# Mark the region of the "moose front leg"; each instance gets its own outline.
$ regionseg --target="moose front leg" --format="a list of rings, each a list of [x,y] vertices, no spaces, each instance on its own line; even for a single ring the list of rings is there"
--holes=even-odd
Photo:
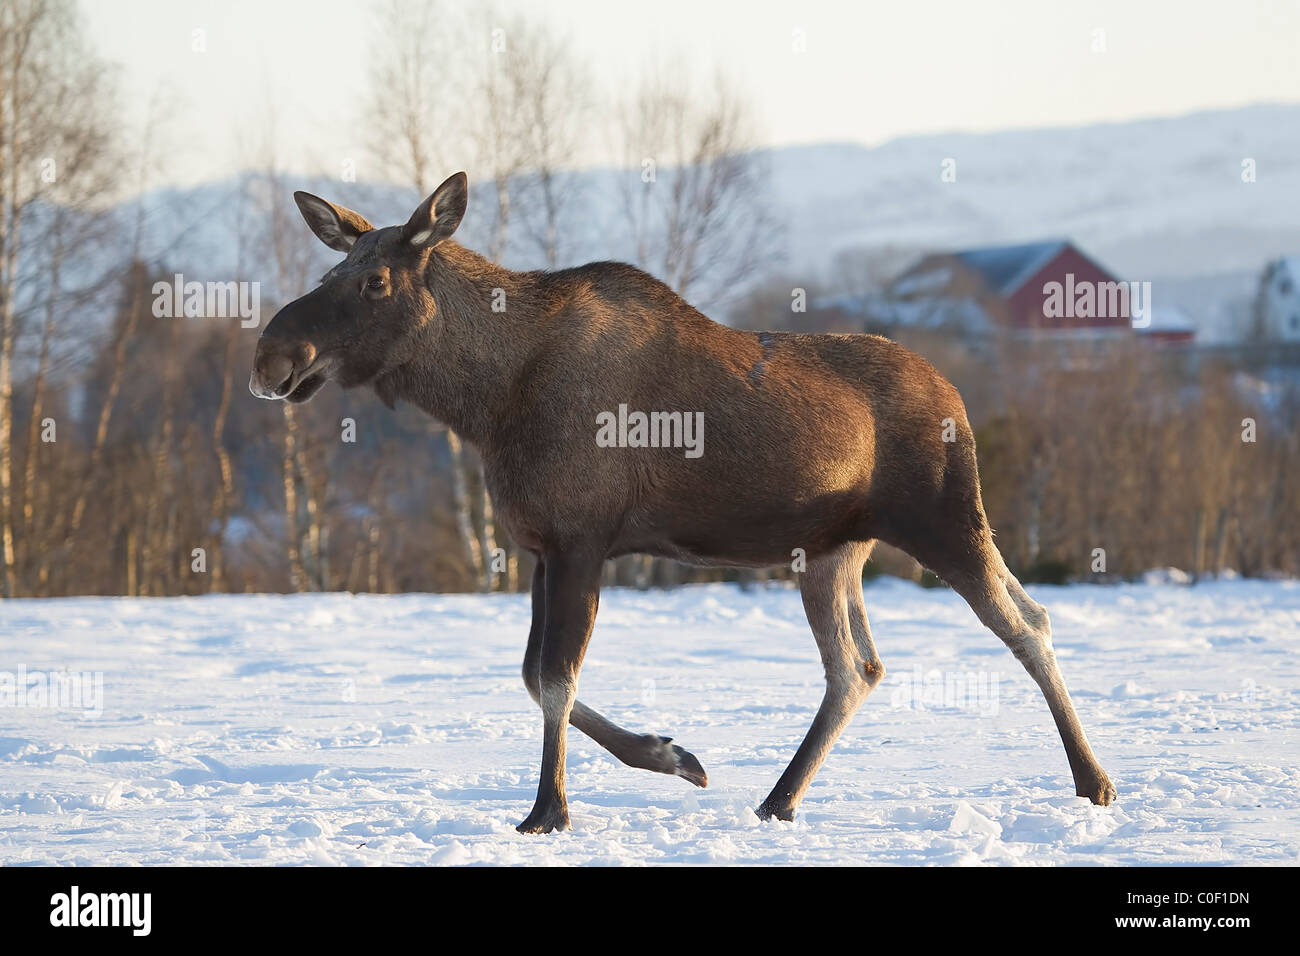
[[[707,773],[694,755],[668,738],[654,733],[636,733],[614,723],[579,699],[574,701],[569,718],[571,724],[626,765],[659,773],[678,776],[699,787],[707,787]],[[523,679],[529,694],[537,704],[541,704],[540,671],[545,615],[545,563],[539,559],[534,570],[532,585],[532,620],[522,670]]]
[[[544,733],[541,773],[536,801],[530,815],[516,828],[523,833],[545,833],[570,827],[565,788],[566,731],[575,701],[579,671],[597,611],[602,557],[599,553],[563,552],[543,555],[545,607],[539,670],[539,697],[544,720]]]

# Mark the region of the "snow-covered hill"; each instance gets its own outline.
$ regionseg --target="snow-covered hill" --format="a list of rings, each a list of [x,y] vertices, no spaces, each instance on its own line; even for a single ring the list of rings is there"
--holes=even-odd
[[[1241,109],[1079,128],[926,136],[895,141],[870,150],[854,146],[793,148],[772,154],[774,183],[789,214],[791,256],[825,255],[838,247],[891,244],[941,249],[979,246],[1067,236],[1123,277],[1135,280],[1261,270],[1264,260],[1300,245],[1300,106],[1260,106]],[[955,159],[956,182],[941,182],[941,163]],[[1254,160],[1255,182],[1242,182],[1244,160]]]
[[[0,602],[0,668],[34,690],[54,671],[102,673],[102,695],[83,699],[98,715],[44,707],[0,707],[0,864],[463,863],[922,863],[935,864],[1298,863],[1300,837],[1300,582],[1246,582],[1030,589],[1052,610],[1058,655],[1097,753],[1119,788],[1119,804],[1099,809],[1074,796],[1062,748],[1040,695],[1012,657],[953,593],[890,580],[867,585],[867,603],[888,676],[845,732],[792,824],[759,822],[751,812],[789,760],[815,711],[824,682],[796,591],[704,586],[665,592],[606,591],[581,683],[582,698],[626,726],[671,735],[699,756],[710,775],[709,790],[624,766],[571,730],[568,789],[575,831],[544,838],[515,833],[534,796],[542,723],[518,676],[530,611],[524,596],[226,596],[192,599],[78,599]]]
[[[1266,105],[1178,117],[1074,128],[910,137],[872,148],[850,144],[824,144],[763,151],[758,157],[768,170],[765,202],[776,229],[769,266],[750,277],[755,284],[776,275],[798,277],[815,291],[837,253],[876,249],[892,264],[923,252],[1066,236],[1122,278],[1137,281],[1218,278],[1240,310],[1238,288],[1249,288],[1268,260],[1300,249],[1300,105]],[[195,277],[230,278],[236,271],[239,226],[238,178],[189,188],[159,190],[144,197],[150,226],[146,254]],[[623,222],[619,177],[639,174],[598,168],[572,174],[572,201],[561,226],[566,264],[609,258],[635,259]],[[284,203],[293,188],[305,188],[364,211],[376,224],[403,221],[418,198],[407,188],[284,175]],[[463,228],[465,242],[485,245],[493,204],[487,187],[478,187]],[[520,268],[543,264],[517,228],[505,259]],[[1193,315],[1213,341],[1234,334],[1216,316],[1230,307],[1213,305],[1205,316]],[[945,182],[941,175],[946,160],[955,161],[955,181]],[[1243,162],[1253,164],[1254,182],[1243,182]],[[134,206],[129,204],[124,221],[134,222]]]

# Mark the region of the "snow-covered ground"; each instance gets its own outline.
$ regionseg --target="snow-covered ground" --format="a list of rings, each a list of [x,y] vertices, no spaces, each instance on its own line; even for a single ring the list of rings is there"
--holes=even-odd
[[[1052,612],[1059,658],[1097,753],[1119,788],[1119,804],[1104,810],[1074,796],[1062,747],[1037,688],[954,594],[887,580],[865,588],[875,638],[890,673],[841,738],[793,823],[762,823],[750,812],[781,773],[814,713],[823,687],[818,657],[795,590],[704,586],[669,592],[606,591],[582,678],[581,699],[628,727],[670,735],[698,756],[710,775],[709,789],[623,766],[576,731],[570,731],[568,786],[574,832],[543,837],[515,833],[535,793],[542,721],[518,678],[529,613],[526,596],[229,596],[189,599],[75,599],[0,603],[0,864],[777,863],[1297,863],[1300,852],[1300,583],[1256,582],[1029,589]],[[68,692],[81,671],[91,675],[76,708],[46,706],[41,694]]]

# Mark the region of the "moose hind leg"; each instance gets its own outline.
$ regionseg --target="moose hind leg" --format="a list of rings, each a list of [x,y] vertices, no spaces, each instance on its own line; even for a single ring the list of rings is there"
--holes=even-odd
[[[828,686],[811,727],[786,770],[756,812],[761,819],[793,820],[798,806],[833,745],[869,693],[882,681],[885,672],[871,637],[862,594],[862,570],[871,549],[871,542],[848,544],[826,556],[810,562],[800,581],[803,603],[823,661]]]
[[[1094,755],[1071,699],[1053,649],[1051,626],[1047,611],[1028,596],[988,539],[980,550],[982,559],[979,567],[943,576],[965,598],[982,622],[1002,640],[1022,664],[1043,693],[1064,745],[1078,796],[1087,797],[1094,805],[1110,805],[1117,797],[1116,789]]]

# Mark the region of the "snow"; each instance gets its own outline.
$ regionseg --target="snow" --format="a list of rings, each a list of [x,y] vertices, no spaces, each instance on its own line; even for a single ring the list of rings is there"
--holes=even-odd
[[[1241,579],[1178,586],[1155,574],[1150,584],[1029,588],[1052,612],[1059,658],[1096,751],[1119,789],[1118,805],[1099,809],[1074,795],[1060,742],[1037,688],[955,594],[888,579],[865,588],[875,636],[889,673],[833,750],[793,823],[761,822],[751,813],[786,765],[812,717],[823,689],[819,661],[795,590],[709,585],[664,592],[606,591],[582,679],[581,698],[628,728],[667,734],[699,756],[710,776],[709,789],[623,766],[576,731],[569,731],[568,788],[574,831],[543,837],[515,833],[535,794],[542,722],[517,673],[530,618],[526,596],[323,595],[137,599],[93,598],[1,602],[0,707],[0,864],[638,864],[673,863],[1090,864],[1290,863],[1300,854],[1300,583]],[[102,674],[102,693],[47,707],[51,687],[78,674]]]

